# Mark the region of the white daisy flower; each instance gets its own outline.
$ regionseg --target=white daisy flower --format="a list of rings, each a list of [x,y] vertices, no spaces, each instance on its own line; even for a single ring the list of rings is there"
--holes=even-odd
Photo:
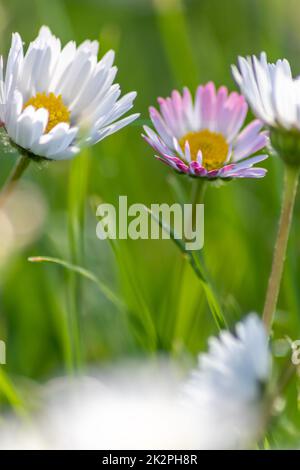
[[[267,125],[274,128],[281,127],[288,130],[295,129],[300,130],[300,82],[299,78],[293,79],[289,62],[285,59],[279,60],[275,63],[268,63],[266,53],[262,52],[259,59],[255,56],[244,58],[239,56],[238,67],[232,65],[232,70],[234,78],[251,107],[255,115]]]
[[[299,166],[300,156],[300,77],[293,78],[289,62],[285,59],[279,60],[275,63],[268,63],[266,54],[262,52],[259,59],[255,56],[245,58],[240,57],[238,63],[238,67],[232,65],[232,70],[234,78],[251,107],[254,113],[265,125],[269,126],[270,134],[270,139],[272,146],[283,160],[289,164]]]
[[[86,41],[77,47],[73,40],[62,47],[59,39],[55,37],[47,27],[43,26],[35,40],[31,43],[24,54],[22,41],[19,33],[14,33],[6,67],[4,68],[2,56],[0,60],[0,123],[5,129],[11,141],[27,152],[36,156],[55,160],[72,158],[79,153],[81,147],[94,144],[137,119],[138,114],[134,114],[119,120],[120,117],[132,108],[136,93],[131,92],[119,99],[121,92],[118,84],[113,84],[118,69],[113,65],[114,52],[110,51],[98,62],[98,41]]]
[[[225,331],[221,332],[220,337],[209,339],[209,353],[200,355],[198,369],[194,371],[185,391],[185,398],[188,407],[192,407],[199,420],[199,440],[201,448],[228,449],[247,448],[253,446],[260,437],[265,425],[266,416],[267,390],[271,372],[271,358],[268,346],[268,340],[265,328],[258,316],[251,314],[242,322],[237,324],[235,335]]]

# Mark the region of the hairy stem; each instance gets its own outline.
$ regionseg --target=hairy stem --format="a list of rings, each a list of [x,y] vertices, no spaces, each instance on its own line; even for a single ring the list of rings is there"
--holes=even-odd
[[[276,243],[274,251],[272,268],[269,280],[263,314],[263,320],[268,331],[270,331],[272,325],[273,319],[277,304],[286,253],[294,206],[298,183],[300,168],[287,165],[285,165],[285,173],[283,195],[282,206]]]

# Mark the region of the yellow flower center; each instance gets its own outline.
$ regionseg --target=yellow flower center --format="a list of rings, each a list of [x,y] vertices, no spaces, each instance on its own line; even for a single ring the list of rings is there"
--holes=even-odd
[[[48,123],[46,128],[45,133],[47,133],[58,124],[63,122],[70,123],[70,112],[63,102],[61,94],[57,96],[53,93],[46,94],[45,92],[41,93],[38,92],[35,96],[31,97],[24,105],[23,109],[27,108],[28,106],[32,106],[36,109],[43,108],[47,109],[49,113]]]
[[[197,158],[197,154],[200,149],[203,157],[202,165],[208,170],[211,170],[219,168],[223,165],[226,160],[228,154],[229,148],[228,144],[222,134],[213,132],[206,129],[196,132],[189,132],[178,141],[183,151],[187,140],[190,147],[191,157],[194,162]]]

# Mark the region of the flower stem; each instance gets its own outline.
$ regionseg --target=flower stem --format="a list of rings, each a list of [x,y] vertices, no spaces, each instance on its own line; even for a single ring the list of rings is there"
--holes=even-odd
[[[28,166],[30,162],[30,158],[26,155],[21,155],[18,160],[13,169],[11,173],[7,179],[0,193],[0,209],[4,205],[7,199],[13,190],[16,185],[16,184]]]
[[[227,327],[226,320],[224,316],[219,298],[213,285],[208,275],[203,255],[201,250],[197,251],[185,251],[183,248],[185,256],[183,260],[187,260],[194,271],[201,284],[205,294],[208,305],[218,330],[226,329]],[[191,230],[194,229],[196,218],[197,204],[203,204],[204,200],[205,192],[207,188],[207,182],[196,178],[192,189],[191,200],[192,207],[190,224]],[[185,310],[184,311],[184,316],[178,312],[178,316],[175,328],[175,339],[189,335],[192,328],[193,323],[192,319],[189,319]],[[180,278],[180,284],[179,291],[181,295],[185,272],[183,267]],[[178,304],[180,304],[180,296],[179,298]],[[186,330],[190,331],[187,334]],[[181,332],[184,331],[185,335]]]
[[[195,184],[193,188],[192,201],[193,204],[200,204],[204,202],[204,197],[207,187],[207,181],[203,180],[202,182],[200,179],[195,179]]]
[[[204,202],[204,198],[207,187],[207,183],[205,180],[201,181],[200,179],[196,179],[193,187],[192,196],[192,216],[191,225],[193,226],[195,222],[196,218],[197,204],[203,204]]]
[[[227,327],[225,318],[223,314],[221,304],[215,289],[209,277],[208,271],[206,265],[204,256],[202,251],[198,252],[191,252],[191,264],[198,278],[200,272],[201,277],[205,279],[203,283],[203,288],[205,292],[207,301],[210,309],[212,313],[214,319],[219,330],[225,329]],[[196,185],[194,186],[194,190],[192,198],[193,209],[192,212],[192,223],[196,220],[196,216],[197,204],[203,204],[206,191],[208,184],[206,180],[196,179]]]
[[[265,303],[263,314],[263,320],[268,331],[270,331],[277,303],[284,264],[293,211],[297,190],[300,168],[291,166],[286,164],[285,169],[283,196],[282,206],[277,237],[274,252],[272,268],[269,280]]]
[[[284,391],[289,384],[292,379],[297,371],[297,366],[290,361],[290,359],[289,359],[284,367],[281,375],[279,379],[276,392],[276,396],[280,396]]]

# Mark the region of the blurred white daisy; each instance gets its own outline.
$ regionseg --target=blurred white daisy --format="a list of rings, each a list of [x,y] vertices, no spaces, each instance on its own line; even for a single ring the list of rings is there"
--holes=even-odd
[[[211,339],[209,353],[201,355],[199,367],[187,382],[180,378],[179,369],[172,364],[162,363],[159,368],[148,363],[124,364],[120,367],[97,372],[95,377],[67,378],[57,379],[44,385],[40,409],[30,423],[23,424],[15,420],[3,421],[0,430],[0,449],[22,448],[31,449],[164,449],[219,449],[251,447],[264,431],[267,415],[267,389],[271,371],[271,365],[267,339],[264,327],[258,317],[251,315],[244,322],[237,325],[235,336],[227,332],[221,333],[220,339]]]
[[[187,406],[193,409],[199,420],[198,438],[201,448],[226,449],[235,449],[252,447],[262,435],[266,422],[267,412],[267,393],[271,372],[271,358],[268,346],[268,340],[265,328],[258,316],[251,314],[242,322],[237,324],[235,334],[223,331],[218,338],[211,338],[209,342],[209,353],[200,355],[198,369],[194,371],[185,389],[185,399]]]
[[[23,52],[23,44],[19,34],[14,32],[6,66],[4,69],[2,56],[0,60],[0,123],[5,129],[12,142],[33,155],[55,160],[72,158],[80,151],[81,146],[92,145],[127,125],[137,118],[138,114],[131,115],[120,120],[118,119],[132,108],[136,93],[131,92],[119,99],[121,92],[118,84],[113,84],[118,69],[113,65],[114,52],[110,51],[98,62],[98,42],[87,40],[77,47],[73,40],[62,47],[59,39],[55,37],[47,27],[43,26],[35,40],[31,42],[26,52]]]
[[[11,257],[17,255],[20,249],[24,249],[28,245],[34,242],[40,236],[47,214],[47,207],[44,195],[36,185],[25,183],[18,187],[7,201],[0,209],[0,271],[7,268],[7,264]]]
[[[122,368],[114,368],[106,372],[98,372],[96,377],[84,377],[72,380],[67,378],[57,379],[47,384],[44,388],[42,407],[31,423],[23,424],[13,418],[3,422],[0,428],[0,449],[80,449],[109,450],[152,449],[197,449],[198,443],[197,423],[192,414],[186,411],[179,401],[180,382],[165,367],[160,371],[148,365],[123,365]]]

